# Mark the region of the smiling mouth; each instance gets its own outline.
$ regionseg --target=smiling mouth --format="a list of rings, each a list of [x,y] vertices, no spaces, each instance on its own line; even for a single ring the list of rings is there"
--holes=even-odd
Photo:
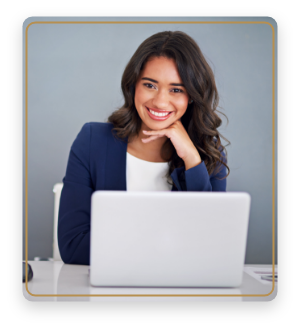
[[[174,111],[155,111],[146,107],[147,109],[153,116],[158,117],[162,117],[162,118],[167,116]]]
[[[146,107],[149,117],[153,120],[158,121],[162,121],[166,120],[171,116],[173,112],[163,111],[157,110],[153,110],[147,107]]]

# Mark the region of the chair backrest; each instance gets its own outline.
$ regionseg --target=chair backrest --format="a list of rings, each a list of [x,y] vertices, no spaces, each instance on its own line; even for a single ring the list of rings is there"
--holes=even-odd
[[[57,232],[58,224],[58,216],[60,200],[61,193],[63,186],[63,184],[62,183],[58,183],[53,186],[54,199],[54,223],[53,242],[53,257],[54,261],[60,261],[62,260],[60,254],[58,246]]]

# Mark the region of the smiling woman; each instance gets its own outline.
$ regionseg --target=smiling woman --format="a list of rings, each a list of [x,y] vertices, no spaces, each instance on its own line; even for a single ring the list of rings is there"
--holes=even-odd
[[[61,257],[65,263],[89,264],[90,250],[90,210],[92,193],[97,190],[162,191],[225,191],[229,169],[226,162],[225,149],[222,145],[218,128],[222,123],[217,113],[218,95],[213,74],[195,41],[183,32],[161,32],[150,37],[141,44],[125,68],[121,85],[125,101],[123,106],[108,118],[109,123],[93,123],[85,124],[72,145],[62,191],[59,214],[58,239]]]
[[[155,34],[144,41],[138,48],[126,66],[122,79],[122,89],[125,100],[123,107],[115,112],[109,117],[109,121],[114,125],[114,131],[119,138],[128,140],[128,152],[137,157],[148,161],[157,162],[169,162],[168,179],[175,170],[184,166],[186,171],[203,161],[209,175],[219,172],[223,174],[222,190],[225,190],[226,184],[225,178],[229,173],[229,168],[226,163],[225,150],[221,143],[220,135],[217,129],[222,123],[217,110],[219,98],[213,73],[196,42],[188,35],[179,31],[168,31]],[[167,117],[161,117],[167,112]],[[219,189],[212,186],[212,190]],[[151,141],[151,145],[145,145]],[[151,140],[145,138],[150,136]]]
[[[162,162],[166,161],[160,154],[163,145],[170,137],[170,130],[162,132],[163,129],[175,127],[175,123],[179,121],[186,111],[188,105],[189,97],[178,73],[175,60],[162,57],[154,57],[149,59],[141,73],[135,87],[135,106],[141,120],[141,130],[139,136],[128,143],[129,151],[139,158],[148,158],[144,160],[156,162],[158,158]],[[189,139],[176,142],[174,136],[172,142],[179,157],[185,159],[184,155],[189,152],[188,145]],[[200,156],[194,147],[195,155],[200,164]],[[153,149],[155,146],[156,154],[150,154],[147,150]],[[143,154],[138,155],[139,150],[143,150]],[[147,143],[146,147],[140,144]]]

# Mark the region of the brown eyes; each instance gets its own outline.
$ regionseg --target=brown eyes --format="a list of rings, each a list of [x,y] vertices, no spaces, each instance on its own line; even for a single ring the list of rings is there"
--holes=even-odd
[[[149,83],[144,83],[143,85],[150,89],[154,89],[156,88],[153,84]],[[177,93],[183,93],[185,92],[181,89],[177,88],[175,88],[171,89],[172,92]]]
[[[180,89],[176,88],[175,88],[172,90],[176,93],[183,93],[184,91]]]

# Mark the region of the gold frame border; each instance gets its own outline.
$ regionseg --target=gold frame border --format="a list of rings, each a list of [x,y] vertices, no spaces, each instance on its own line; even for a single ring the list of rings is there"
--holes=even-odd
[[[25,32],[25,258],[26,268],[27,270],[28,258],[28,176],[28,30],[31,25],[36,24],[266,24],[272,27],[272,270],[273,274],[272,289],[268,294],[262,294],[258,295],[252,294],[231,295],[221,294],[212,295],[198,294],[144,294],[146,295],[138,294],[78,294],[80,295],[72,294],[33,294],[28,289],[28,282],[27,271],[25,274],[25,287],[29,295],[36,297],[262,297],[269,296],[274,291],[275,285],[275,200],[275,31],[273,26],[270,22],[258,21],[190,21],[35,21],[27,25]]]

